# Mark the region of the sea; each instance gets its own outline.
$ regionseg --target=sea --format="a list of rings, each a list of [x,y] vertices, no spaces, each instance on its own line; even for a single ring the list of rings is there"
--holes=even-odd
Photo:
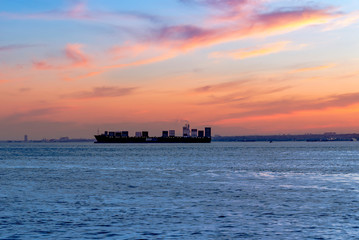
[[[359,239],[359,142],[213,142],[209,144],[107,144],[81,143],[30,143],[0,143],[0,239],[346,239]]]

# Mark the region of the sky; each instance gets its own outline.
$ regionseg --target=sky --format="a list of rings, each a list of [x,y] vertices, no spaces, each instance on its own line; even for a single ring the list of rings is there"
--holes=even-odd
[[[266,134],[295,134],[331,132],[344,133],[359,133],[359,1],[355,0],[290,0],[113,0],[0,0],[0,140],[22,139],[26,133],[30,139],[55,138],[67,136],[73,138],[91,138],[98,132],[128,130],[132,135],[136,131],[149,130],[151,136],[160,135],[162,130],[175,129],[180,136],[182,124],[189,122],[191,127],[200,129],[211,125],[213,133],[224,136]]]

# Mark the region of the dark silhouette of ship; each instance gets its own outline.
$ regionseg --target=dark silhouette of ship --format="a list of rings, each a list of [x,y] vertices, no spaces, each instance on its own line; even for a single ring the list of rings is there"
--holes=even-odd
[[[211,128],[207,126],[204,130],[190,129],[189,123],[183,126],[183,136],[175,136],[175,130],[162,131],[162,137],[149,137],[148,131],[136,132],[134,136],[129,136],[128,131],[116,131],[118,132],[110,131],[105,131],[103,134],[95,135],[96,143],[211,143]]]

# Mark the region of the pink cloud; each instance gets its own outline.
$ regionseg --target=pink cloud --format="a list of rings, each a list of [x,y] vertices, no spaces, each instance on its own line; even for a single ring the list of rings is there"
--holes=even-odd
[[[137,57],[139,55],[149,50],[150,47],[149,44],[145,43],[141,44],[142,43],[136,44],[132,44],[128,42],[126,42],[126,43],[122,45],[118,45],[113,47],[109,50],[109,54],[113,56],[113,58],[117,60],[122,59]]]
[[[79,99],[102,98],[120,97],[133,94],[137,89],[138,88],[132,87],[96,87],[91,90],[87,91],[75,92],[65,97],[67,97]]]
[[[326,23],[339,16],[329,8],[321,9],[311,8],[307,7],[287,10],[278,10],[266,13],[259,13],[255,10],[248,10],[250,15],[242,15],[236,11],[235,17],[232,9],[230,14],[234,16],[229,23],[219,26],[208,24],[212,26],[210,27],[191,25],[181,25],[167,26],[159,29],[151,34],[150,42],[154,45],[159,45],[180,53],[184,51],[205,47],[225,42],[237,40],[250,37],[263,36],[278,34],[294,31],[307,26]],[[209,21],[218,21],[216,17],[211,17]],[[243,0],[243,4],[250,4]],[[214,0],[214,5],[218,2]]]
[[[67,69],[83,67],[88,67],[91,62],[91,58],[81,50],[82,46],[81,44],[67,44],[64,50],[63,49],[64,57],[62,58],[37,61],[33,61],[33,65],[35,69],[40,70],[56,70]]]
[[[220,24],[237,21],[243,21],[243,19],[249,18],[253,16],[258,15],[259,11],[265,9],[266,7],[263,0],[251,0],[233,1],[229,0],[225,1],[218,1],[214,0],[214,1],[209,0],[208,2],[213,2],[208,5],[213,9],[220,10],[220,13],[211,17],[208,21],[213,24]]]
[[[56,69],[57,67],[51,65],[45,61],[34,61],[33,64],[34,68],[38,70],[45,70]]]
[[[266,1],[262,0],[248,1],[250,0],[204,0],[194,1],[186,0],[182,2],[196,2],[207,6],[213,9],[218,9],[222,14],[215,16],[209,16],[203,25],[188,25],[184,24],[174,25],[166,24],[166,26],[160,25],[146,35],[151,37],[138,39],[139,33],[134,34],[138,41],[133,44],[116,45],[110,50],[111,54],[107,57],[112,57],[116,60],[120,60],[122,63],[105,63],[103,67],[97,67],[102,70],[109,68],[119,68],[143,65],[163,61],[172,58],[185,52],[226,42],[252,37],[273,35],[297,30],[304,27],[313,25],[326,23],[338,17],[338,14],[334,12],[332,8],[315,8],[307,7],[292,9],[279,9],[268,12],[263,12],[266,8]],[[65,58],[56,60],[43,60],[34,62],[35,69],[61,69],[81,67],[87,67],[92,63],[91,58],[82,51],[82,45],[78,44],[68,44],[65,49]],[[122,13],[104,13],[92,12],[88,10],[85,2],[79,2],[70,8],[64,11],[56,12],[55,17],[75,19],[104,19],[113,15],[119,16]],[[151,16],[141,16],[141,14],[132,13],[128,16],[137,16],[151,19]],[[51,13],[42,13],[38,17],[50,17]],[[152,51],[153,47],[157,50]],[[210,22],[215,24],[208,24]]]
[[[223,57],[228,57],[236,59],[242,59],[255,57],[277,53],[283,51],[285,51],[291,49],[287,46],[291,43],[288,41],[280,41],[282,42],[278,42],[264,45],[264,46],[252,48],[246,48],[229,51],[215,52],[211,54],[211,57],[216,57],[214,58]]]
[[[256,22],[265,27],[270,28],[272,27],[277,28],[284,28],[282,27],[290,28],[294,28],[301,27],[309,25],[326,23],[333,19],[334,19],[340,16],[340,14],[332,11],[334,9],[330,8],[319,9],[307,7],[305,8],[301,8],[275,11],[258,15],[256,18]]]
[[[86,66],[90,62],[90,58],[82,52],[81,47],[82,49],[82,45],[80,44],[67,44],[65,51],[67,58],[72,61],[74,66]]]
[[[58,107],[54,107],[40,108],[28,110],[29,111],[19,112],[15,113],[5,118],[6,121],[12,121],[10,122],[17,121],[26,121],[31,119],[35,119],[47,117],[51,115],[58,114],[56,113],[61,112],[70,109],[70,107],[68,106],[60,106]]]
[[[72,81],[79,80],[95,76],[100,74],[104,72],[102,71],[92,71],[94,72],[90,72],[82,75],[78,75],[74,77],[69,76],[63,77],[63,80],[66,81]]]
[[[87,6],[85,2],[78,2],[75,4],[68,10],[66,15],[73,18],[86,18]]]
[[[328,8],[323,9],[305,8],[297,8],[299,9],[281,10],[274,11],[267,13],[259,13],[253,10],[249,11],[251,14],[250,18],[246,15],[242,16],[239,14],[233,21],[222,26],[202,27],[194,25],[178,25],[161,27],[155,31],[151,31],[151,37],[143,40],[130,46],[116,46],[118,52],[126,52],[126,48],[131,50],[134,55],[138,55],[143,53],[156,46],[157,50],[159,49],[157,56],[145,57],[141,59],[127,63],[115,64],[111,65],[105,68],[119,68],[142,65],[167,60],[188,51],[230,41],[238,40],[251,37],[273,35],[297,30],[307,26],[326,23],[339,16]],[[284,43],[280,46],[273,46],[277,49],[267,50],[267,54],[280,51],[285,48]],[[250,4],[249,1],[241,1],[242,4]],[[218,1],[208,2],[211,4],[218,4]],[[253,52],[248,54],[253,56],[257,53]],[[235,4],[230,1],[226,4]]]
[[[242,85],[246,84],[246,83],[250,81],[246,80],[241,80],[239,81],[232,81],[215,84],[198,87],[192,90],[193,92],[197,94],[200,93],[212,93],[221,91],[225,90],[235,89]]]
[[[144,65],[159,62],[167,60],[172,58],[178,55],[178,52],[176,51],[172,51],[169,49],[156,49],[157,51],[155,55],[150,57],[147,56],[142,58],[138,60],[135,60],[131,62],[116,64],[110,65],[103,67],[103,69],[120,68],[130,67]]]
[[[199,4],[207,6],[212,8],[221,9],[228,9],[241,8],[246,5],[249,1],[250,0],[180,0],[180,2],[190,4]],[[256,0],[252,1],[251,0],[252,3],[256,1]]]

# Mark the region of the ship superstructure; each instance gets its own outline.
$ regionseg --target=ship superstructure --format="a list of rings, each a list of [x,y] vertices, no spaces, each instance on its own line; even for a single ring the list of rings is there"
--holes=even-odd
[[[186,124],[183,127],[183,132],[182,136],[175,136],[175,130],[166,130],[162,131],[162,137],[150,137],[148,131],[137,131],[134,136],[129,136],[129,131],[105,131],[103,134],[95,135],[96,143],[211,143],[211,127],[205,127],[204,130],[190,129],[190,124]]]

